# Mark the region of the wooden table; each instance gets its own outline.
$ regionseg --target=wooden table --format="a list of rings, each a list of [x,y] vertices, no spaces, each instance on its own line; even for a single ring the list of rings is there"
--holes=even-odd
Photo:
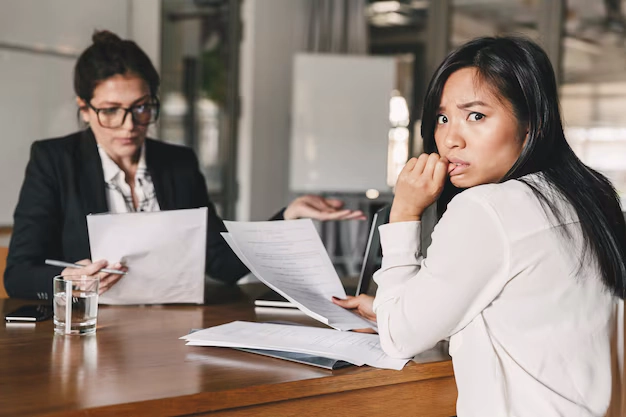
[[[11,416],[157,416],[209,415],[214,416],[305,416],[332,415],[441,417],[455,415],[456,389],[450,359],[437,351],[427,352],[424,363],[411,362],[402,371],[382,370],[369,367],[350,367],[333,371],[237,351],[232,349],[188,346],[179,338],[193,328],[203,328],[237,320],[286,320],[317,324],[297,311],[287,315],[257,311],[242,290],[216,289],[212,301],[225,303],[200,306],[100,306],[97,333],[92,336],[54,336],[51,320],[31,325],[5,324],[0,330],[0,416]],[[26,302],[19,300],[0,300],[0,310],[5,314]]]

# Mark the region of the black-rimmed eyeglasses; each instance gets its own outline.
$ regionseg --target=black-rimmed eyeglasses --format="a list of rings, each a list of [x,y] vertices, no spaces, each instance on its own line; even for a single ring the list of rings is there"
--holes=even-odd
[[[99,124],[105,128],[118,128],[123,125],[128,114],[130,113],[134,124],[142,126],[146,126],[153,123],[158,119],[159,113],[159,103],[157,99],[156,101],[132,106],[128,108],[120,107],[96,108],[90,103],[87,105],[96,113]]]

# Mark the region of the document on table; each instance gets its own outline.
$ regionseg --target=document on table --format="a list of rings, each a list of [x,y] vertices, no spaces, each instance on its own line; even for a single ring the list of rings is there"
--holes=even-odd
[[[151,304],[174,303],[202,303],[204,299],[204,289],[206,246],[207,208],[203,208],[152,212],[88,215],[87,220],[92,260],[106,259],[112,264],[118,261],[128,267],[128,272],[110,289],[99,297],[99,304]]]
[[[358,366],[367,365],[379,368],[401,370],[409,359],[396,359],[385,354],[381,348],[378,335],[372,334],[349,332],[341,332],[331,329],[268,323],[259,323],[237,321],[202,330],[180,337],[187,341],[187,345],[259,349],[275,350],[311,354],[349,362]]]
[[[345,291],[311,219],[298,220],[259,222],[224,222],[229,233],[223,233],[224,238],[234,251],[253,274],[271,288],[290,301],[306,314],[338,330],[349,330],[367,328],[375,328],[375,324],[350,311],[336,305],[331,300],[332,296],[346,298]]]

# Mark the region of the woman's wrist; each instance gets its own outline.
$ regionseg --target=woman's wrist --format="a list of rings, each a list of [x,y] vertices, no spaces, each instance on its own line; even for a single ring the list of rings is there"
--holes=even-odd
[[[293,210],[292,203],[285,208],[283,212],[283,216],[284,220],[289,220],[298,219],[299,217],[298,215],[293,213],[294,208]]]
[[[389,223],[401,222],[420,221],[421,221],[421,216],[392,216],[390,215]]]
[[[395,209],[394,211],[393,205],[390,212],[389,223],[401,222],[414,221],[420,221],[422,213],[415,210],[407,211],[409,210]]]

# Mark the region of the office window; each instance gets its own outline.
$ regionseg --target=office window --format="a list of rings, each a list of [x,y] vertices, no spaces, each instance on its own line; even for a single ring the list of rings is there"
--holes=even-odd
[[[233,88],[237,86],[238,47],[240,39],[237,35],[233,40],[233,25],[240,24],[238,0],[162,0],[162,60],[161,64],[162,84],[161,94],[162,108],[160,136],[164,141],[192,146],[198,157],[201,170],[204,174],[211,199],[224,217],[233,218],[235,199],[233,188],[235,163],[232,151],[236,136],[236,126],[233,122],[236,118]]]
[[[626,55],[624,18],[620,1],[609,0],[593,2],[581,0],[570,0],[565,28],[563,66],[563,82],[560,93],[566,135],[571,145],[580,158],[586,163],[609,177],[624,200],[626,193],[626,98]]]
[[[451,21],[452,27],[450,41],[452,49],[476,37],[509,34],[523,35],[537,41],[539,37],[537,21],[540,0],[453,0]]]

